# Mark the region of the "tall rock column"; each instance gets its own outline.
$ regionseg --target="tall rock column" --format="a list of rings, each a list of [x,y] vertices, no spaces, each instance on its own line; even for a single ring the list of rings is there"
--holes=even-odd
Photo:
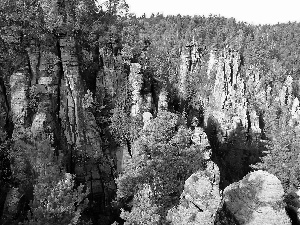
[[[38,72],[38,68],[40,56],[40,50],[37,42],[33,41],[31,41],[30,46],[31,47],[27,48],[27,52],[30,64],[30,67],[32,75],[31,82],[31,86],[36,84],[37,80]]]
[[[39,100],[34,118],[32,123],[31,130],[34,137],[38,138],[40,133],[47,133],[53,145],[54,140],[54,136],[59,139],[58,127],[57,120],[58,122],[57,115],[59,102],[58,97],[58,88],[60,76],[59,59],[58,55],[54,51],[50,49],[44,49],[40,54],[39,66],[37,75],[36,76],[37,83],[31,86],[31,97],[34,98],[38,96]]]
[[[27,115],[27,108],[28,106],[27,95],[29,84],[29,73],[28,68],[24,68],[19,70],[11,75],[10,80],[11,105],[12,121],[14,124],[14,128],[13,137],[17,137],[18,133],[24,131]]]
[[[217,62],[216,54],[215,50],[211,50],[209,56],[208,66],[207,71],[207,76],[209,80],[211,76],[211,73],[215,65],[218,61]]]
[[[62,129],[67,143],[67,147],[66,151],[68,155],[71,164],[70,169],[74,169],[79,181],[82,182],[86,181],[89,186],[93,196],[104,192],[100,179],[102,174],[106,174],[111,168],[109,164],[107,165],[108,161],[104,161],[103,156],[101,139],[94,115],[93,114],[90,109],[93,102],[92,94],[89,90],[85,95],[83,89],[83,82],[80,77],[77,56],[75,50],[75,39],[72,37],[61,38],[60,41],[61,58],[63,69],[63,78],[61,84],[61,100],[60,117],[62,120]],[[73,165],[74,160],[73,155],[87,156],[89,161],[78,161]],[[98,160],[102,163],[99,169]]]
[[[143,78],[141,74],[140,73],[141,65],[137,63],[131,63],[130,69],[129,82],[131,86],[132,93],[132,97],[133,103],[131,111],[131,116],[134,117],[138,116],[141,112],[142,105],[143,101],[143,99],[141,95],[141,91],[143,82]]]
[[[168,109],[168,92],[163,88],[160,92],[158,102],[158,112],[160,112]]]
[[[239,53],[230,49],[224,49],[222,57],[221,55],[215,64],[214,62],[216,68],[210,66],[209,70],[216,70],[216,78],[214,88],[211,96],[209,102],[210,107],[208,109],[205,116],[206,123],[209,117],[214,117],[218,122],[223,135],[228,136],[228,133],[237,127],[237,125],[241,125],[245,128],[249,127],[248,126],[247,113],[247,101],[245,97],[245,85],[244,81],[241,77],[239,72],[241,64],[241,61]]]
[[[179,83],[178,87],[180,95],[184,100],[186,96],[186,91],[187,79],[189,71],[189,57],[188,55],[183,53],[181,56],[181,60],[179,74]]]
[[[17,213],[20,213],[20,211],[17,207],[20,201],[21,195],[27,197],[28,190],[28,186],[30,186],[30,175],[24,177],[24,173],[25,167],[22,165],[26,165],[24,157],[18,157],[18,153],[23,155],[27,148],[27,146],[24,142],[27,136],[26,128],[28,127],[28,102],[29,74],[29,69],[26,67],[20,69],[12,74],[9,81],[10,87],[10,105],[12,120],[14,127],[12,138],[13,142],[11,150],[14,155],[11,168],[12,170],[12,175],[17,178],[23,178],[23,183],[20,184],[20,187],[10,189],[7,194],[6,199],[3,210],[3,216],[4,220],[10,221]],[[12,207],[9,207],[9,200],[13,198],[14,200]],[[5,195],[5,190],[1,190],[1,192]]]
[[[99,70],[97,74],[96,81],[96,92],[95,94],[96,98],[96,102],[101,106],[103,106],[104,102],[105,92],[105,82],[104,77],[105,79],[104,69],[104,65],[103,60],[104,56],[104,52],[103,48],[99,48]]]
[[[82,151],[84,146],[82,146],[83,139],[83,135],[82,112],[81,102],[80,100],[82,96],[82,83],[80,79],[79,70],[78,60],[75,49],[75,41],[74,37],[67,36],[59,40],[60,42],[61,59],[63,68],[63,73],[64,75],[61,84],[62,96],[63,94],[61,105],[60,113],[60,117],[62,120],[62,128],[68,144],[71,149],[75,148]]]
[[[288,105],[286,106],[290,107],[292,103],[292,87],[293,79],[289,74],[286,79],[282,88],[279,93],[279,99],[278,99],[281,105],[283,106]]]

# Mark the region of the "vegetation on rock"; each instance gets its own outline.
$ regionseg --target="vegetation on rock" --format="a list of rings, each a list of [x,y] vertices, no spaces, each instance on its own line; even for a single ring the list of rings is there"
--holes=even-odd
[[[59,220],[61,224],[173,224],[182,224],[187,217],[191,224],[202,216],[194,201],[185,199],[185,183],[196,174],[207,174],[207,152],[211,150],[211,159],[220,173],[219,189],[221,193],[227,187],[241,181],[250,171],[263,170],[276,176],[282,185],[285,195],[298,190],[300,184],[299,151],[299,84],[300,76],[299,44],[300,24],[294,23],[256,26],[218,16],[165,16],[160,14],[138,17],[128,12],[128,6],[124,0],[108,0],[99,5],[93,0],[3,0],[0,4],[0,224],[52,224]],[[229,205],[224,204],[212,212],[215,224],[237,223],[238,219]]]

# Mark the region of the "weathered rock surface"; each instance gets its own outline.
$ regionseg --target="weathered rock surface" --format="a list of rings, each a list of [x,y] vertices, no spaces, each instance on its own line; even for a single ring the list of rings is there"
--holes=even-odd
[[[129,84],[130,82],[132,94],[132,98],[133,102],[132,103],[131,116],[134,117],[138,116],[141,112],[142,105],[143,101],[143,99],[141,95],[142,86],[143,82],[143,78],[140,72],[141,67],[140,64],[136,63],[132,63],[130,67]]]
[[[75,38],[70,37],[60,39],[62,63],[64,75],[61,88],[62,92],[62,99],[60,111],[60,117],[62,120],[62,127],[70,149],[75,147],[77,151],[92,157],[97,157],[102,155],[100,138],[98,130],[96,128],[96,122],[94,117],[82,104],[82,99],[84,98],[83,83],[79,74],[78,59],[76,55]]]
[[[168,106],[168,92],[164,89],[163,88],[159,94],[158,105],[158,112],[165,110],[167,110]]]
[[[224,201],[227,207],[236,218],[240,224],[255,225],[259,224],[270,225],[280,224],[285,225],[291,224],[290,220],[285,212],[283,200],[284,191],[280,180],[275,176],[267,172],[259,170],[248,174],[240,181],[232,184],[225,188],[224,193]]]
[[[216,71],[216,75],[214,87],[212,94],[209,100],[210,106],[206,111],[205,120],[206,125],[208,118],[213,116],[218,122],[220,125],[219,129],[223,136],[227,137],[235,128],[237,123],[241,125],[246,129],[248,125],[247,114],[247,101],[245,95],[245,83],[240,74],[241,60],[239,52],[233,50],[229,48],[224,50],[221,55],[216,61],[215,54],[211,53],[213,58],[209,65],[208,71],[209,77],[211,72],[212,71]]]
[[[209,147],[209,144],[206,133],[204,131],[201,127],[196,127],[195,126],[194,133],[191,137],[192,142],[197,145],[200,145],[204,147]]]
[[[11,102],[12,118],[13,122],[17,127],[25,125],[25,121],[27,113],[27,101],[28,81],[28,71],[29,70],[25,69],[17,72],[11,75],[10,79],[11,93]]]
[[[181,203],[177,208],[173,208],[169,210],[167,219],[171,221],[175,225],[184,224],[188,224],[190,225],[195,224],[200,224],[207,225],[214,224],[214,221],[216,214],[221,202],[221,198],[219,190],[219,168],[213,162],[209,161],[206,170],[197,172],[191,175],[186,181],[184,186],[184,190],[181,196]]]
[[[31,65],[33,77],[31,81],[30,97],[32,102],[31,106],[31,110],[35,113],[31,127],[31,131],[33,135],[37,140],[41,138],[39,134],[46,133],[49,137],[53,145],[54,142],[54,137],[59,140],[58,133],[59,125],[57,124],[58,118],[57,119],[58,105],[58,86],[60,77],[59,58],[55,49],[56,48],[50,48],[44,49],[39,53],[35,51],[38,51],[34,48],[29,54],[31,59],[32,67]],[[37,69],[37,64],[39,66]]]

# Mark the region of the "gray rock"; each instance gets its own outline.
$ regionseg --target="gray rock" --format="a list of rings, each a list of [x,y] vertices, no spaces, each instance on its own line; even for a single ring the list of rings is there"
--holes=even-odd
[[[180,205],[176,208],[172,208],[168,213],[167,219],[171,221],[173,225],[188,224],[200,224],[207,225],[214,224],[214,221],[221,202],[221,198],[219,190],[219,170],[216,164],[210,161],[206,170],[197,172],[193,174],[187,179],[185,183],[184,190],[181,196],[181,201]]]
[[[224,193],[224,201],[227,207],[236,218],[240,224],[254,225],[258,224],[271,225],[279,224],[283,225],[291,223],[285,211],[283,200],[284,191],[280,180],[275,176],[267,172],[260,170],[247,174],[241,181],[232,184],[225,188]]]

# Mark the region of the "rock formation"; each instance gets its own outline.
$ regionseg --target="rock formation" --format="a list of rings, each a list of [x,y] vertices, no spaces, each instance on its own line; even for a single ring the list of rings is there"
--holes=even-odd
[[[236,126],[236,122],[237,123],[247,129],[248,125],[247,114],[247,101],[245,97],[245,83],[240,74],[241,61],[240,57],[239,52],[235,51],[231,49],[226,49],[222,52],[222,56],[219,57],[217,61],[213,57],[209,71],[216,70],[216,75],[214,87],[212,95],[209,100],[209,106],[206,110],[205,119],[205,124],[207,124],[208,118],[213,117],[217,120],[220,125],[219,129],[223,136],[228,136],[233,130]]]
[[[297,97],[295,98],[294,99],[291,107],[290,114],[291,112],[291,117],[289,122],[289,126],[293,127],[295,126],[299,127],[300,119],[300,114],[299,101]]]
[[[30,103],[31,110],[34,114],[33,117],[33,121],[31,125],[31,130],[33,137],[37,140],[42,138],[39,134],[46,133],[50,139],[53,145],[55,140],[56,142],[59,138],[59,127],[57,123],[58,119],[57,114],[58,110],[58,96],[59,82],[60,76],[59,57],[55,48],[55,42],[52,42],[53,46],[49,47],[44,47],[37,52],[35,45],[29,52],[30,63],[34,63],[31,65],[31,69],[33,76],[31,80],[30,95]]]
[[[206,133],[204,131],[201,127],[195,127],[194,132],[194,133],[191,138],[192,142],[197,145],[200,145],[204,147],[208,147],[209,145],[209,144]]]
[[[143,113],[143,117],[144,129],[150,122],[150,121],[153,117],[151,113],[149,112],[145,112]]]
[[[288,75],[279,93],[279,95],[277,99],[283,107],[284,106],[286,105],[289,106],[292,104],[292,88],[293,78],[289,75]]]
[[[209,56],[208,66],[207,71],[207,77],[210,79],[211,74],[212,70],[217,62],[216,53],[216,51],[215,50],[211,50]]]
[[[28,116],[28,99],[27,99],[29,84],[29,73],[28,68],[26,68],[18,71],[11,75],[10,80],[11,105],[12,121],[14,124],[14,135],[12,136],[16,137],[17,136],[19,132],[24,132],[25,128],[25,123]]]
[[[133,103],[131,111],[131,115],[132,117],[136,117],[141,111],[143,100],[140,92],[141,92],[143,81],[142,75],[140,73],[140,68],[141,68],[140,64],[136,63],[132,63],[130,69],[129,81],[131,86],[132,94],[132,99]]]
[[[184,190],[182,194],[179,206],[170,210],[169,210],[167,218],[172,224],[177,225],[189,224],[190,225],[195,224],[200,224],[207,225],[214,224],[216,213],[220,206],[221,202],[221,197],[219,189],[219,183],[220,179],[219,174],[219,170],[218,166],[211,161],[208,160],[207,167],[204,171],[200,171],[193,174],[185,181]]]
[[[240,181],[232,184],[225,188],[223,193],[224,197],[224,203],[231,212],[241,224],[254,225],[258,224],[273,225],[278,224],[287,225],[291,223],[285,211],[283,201],[284,190],[279,179],[275,176],[267,172],[259,170],[260,171],[251,172]]]
[[[180,78],[178,88],[179,93],[182,98],[185,98],[186,96],[186,91],[187,79],[189,71],[189,58],[188,54],[184,54],[184,52],[181,56],[181,61],[179,73]]]
[[[168,108],[168,92],[164,89],[162,89],[159,94],[158,105],[158,112],[165,110],[169,109]]]

